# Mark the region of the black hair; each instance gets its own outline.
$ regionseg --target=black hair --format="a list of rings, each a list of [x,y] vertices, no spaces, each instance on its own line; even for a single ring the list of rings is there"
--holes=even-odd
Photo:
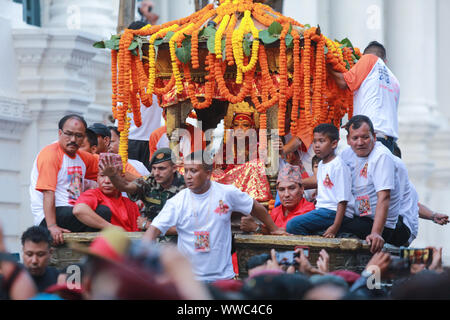
[[[339,141],[339,131],[333,124],[323,123],[318,125],[314,128],[313,133],[321,133],[328,137],[329,138],[331,142],[338,141]]]
[[[206,171],[211,171],[213,170],[213,166],[212,162],[213,162],[208,153],[202,150],[198,150],[198,151],[193,152],[188,155],[184,157],[184,161],[194,161],[200,163]]]
[[[87,128],[87,124],[83,117],[77,114],[71,114],[64,116],[59,122],[58,126],[60,130],[62,130],[64,125],[66,122],[67,121],[71,119],[76,119],[82,122],[85,127],[86,128]]]
[[[380,43],[376,41],[371,41],[364,50],[363,54],[370,53],[374,54],[383,60],[387,59],[386,58],[386,50],[384,46]]]
[[[401,150],[398,145],[398,144],[394,142],[393,153],[396,156],[401,159],[402,157]]]
[[[345,126],[345,128],[349,134],[350,130],[350,128],[357,129],[359,129],[364,123],[368,124],[370,131],[374,136],[375,134],[375,132],[373,124],[369,117],[368,117],[364,115],[354,115]]]
[[[268,299],[279,300],[301,300],[304,296],[312,287],[312,285],[307,276],[299,273],[292,274],[282,273],[273,275],[274,274],[261,275],[251,278],[251,280],[246,282],[242,288],[241,291],[245,299],[256,300],[264,300]]]
[[[115,126],[108,126],[108,128],[110,131],[114,131],[116,135],[120,137],[120,132],[119,132],[117,127]]]
[[[267,261],[271,259],[271,257],[269,254],[265,253],[261,254],[252,256],[248,259],[246,264],[247,270],[252,269],[259,266],[264,265]]]
[[[91,147],[94,146],[98,146],[98,141],[96,133],[89,129],[87,129],[86,132],[86,136],[89,143]]]
[[[147,24],[147,23],[140,21],[135,21],[131,23],[128,27],[128,29],[137,30],[138,30],[146,26]]]
[[[23,246],[24,245],[26,241],[31,241],[34,243],[46,242],[49,246],[50,247],[53,241],[53,239],[48,229],[44,227],[38,226],[33,226],[29,228],[22,234],[21,241]]]
[[[321,160],[316,154],[312,159],[311,161],[312,165],[312,169],[314,169],[315,164],[318,164]]]
[[[147,23],[140,21],[133,21],[128,27],[128,29],[137,30],[138,30],[146,26],[147,24]],[[149,54],[149,45],[148,43],[144,43],[142,46],[142,50],[143,56],[148,58]]]

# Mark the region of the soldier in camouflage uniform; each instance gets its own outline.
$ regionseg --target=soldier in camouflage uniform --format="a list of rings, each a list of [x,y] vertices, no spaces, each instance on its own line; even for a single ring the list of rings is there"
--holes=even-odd
[[[179,172],[175,170],[171,183],[166,189],[155,179],[153,167],[170,160],[170,149],[166,148],[163,148],[156,151],[153,156],[150,163],[153,172],[148,176],[139,178],[132,182],[137,185],[137,191],[133,194],[129,194],[129,198],[133,201],[141,200],[144,204],[144,217],[150,222],[153,220],[162,209],[167,200],[169,199],[186,187],[183,176]],[[145,230],[150,223],[141,223],[139,227]]]
[[[171,149],[167,148],[162,148],[155,151],[150,162],[152,170],[151,174],[145,177],[139,178],[131,182],[126,181],[118,171],[113,166],[106,157],[99,164],[100,169],[104,174],[109,176],[111,181],[116,188],[123,192],[127,192],[129,197],[133,201],[141,200],[144,204],[144,216],[138,219],[138,227],[143,230],[147,229],[151,222],[161,210],[168,199],[172,197],[186,187],[183,176],[177,171],[171,157]]]

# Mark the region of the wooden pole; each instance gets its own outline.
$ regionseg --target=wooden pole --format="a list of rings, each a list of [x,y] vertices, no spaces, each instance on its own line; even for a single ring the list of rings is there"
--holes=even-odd
[[[195,4],[195,10],[196,12],[200,10],[206,6],[208,5],[208,0],[194,0]]]
[[[119,13],[117,31],[117,33],[120,33],[128,27],[135,19],[135,0],[120,0]]]

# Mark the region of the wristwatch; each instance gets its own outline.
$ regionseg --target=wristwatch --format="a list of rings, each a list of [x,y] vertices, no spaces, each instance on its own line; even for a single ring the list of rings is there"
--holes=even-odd
[[[142,225],[141,228],[141,229],[145,230],[146,229],[145,226],[146,226],[148,221],[146,220],[145,220]]]
[[[255,233],[261,233],[262,228],[260,224],[258,224],[257,229],[256,228]]]
[[[437,212],[432,212],[431,219],[430,220],[435,223],[436,223],[434,219],[435,219],[436,213]]]

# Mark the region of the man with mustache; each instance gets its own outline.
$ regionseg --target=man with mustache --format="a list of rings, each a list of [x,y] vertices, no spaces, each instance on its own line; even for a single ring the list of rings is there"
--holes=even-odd
[[[96,180],[98,171],[98,159],[89,153],[79,150],[84,141],[87,125],[83,117],[76,114],[69,114],[59,121],[58,141],[43,148],[36,157],[31,174],[30,192],[31,208],[34,218],[34,224],[47,227],[50,232],[55,244],[60,244],[64,243],[63,233],[84,231],[83,227],[73,214],[72,209],[77,199],[83,190],[83,179]]]
[[[114,166],[111,157],[107,155],[100,162],[99,167],[101,174],[109,177],[114,187],[123,192],[127,192],[130,199],[133,201],[141,200],[144,204],[144,216],[138,218],[138,227],[143,230],[147,229],[151,222],[159,213],[162,209],[166,201],[185,188],[185,183],[182,175],[179,174],[172,160],[172,151],[168,148],[161,148],[154,153],[150,161],[151,170],[151,174],[147,176],[139,178],[131,182],[124,179],[116,166]]]
[[[393,155],[381,142],[376,141],[376,135],[372,121],[365,115],[356,115],[351,118],[346,126],[349,147],[342,151],[341,157],[350,169],[352,177],[352,193],[354,197],[353,211],[347,211],[340,232],[351,233],[367,241],[371,248],[371,253],[380,252],[386,242],[396,246],[402,246],[408,239],[409,235],[403,232],[403,223],[399,216],[401,209],[401,201],[400,184],[398,178],[398,172]]]

